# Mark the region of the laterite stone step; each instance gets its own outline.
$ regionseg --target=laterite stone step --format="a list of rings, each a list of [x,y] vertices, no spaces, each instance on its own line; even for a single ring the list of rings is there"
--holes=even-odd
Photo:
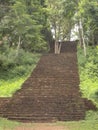
[[[84,100],[81,96],[81,94],[79,86],[80,81],[79,80],[78,68],[77,59],[77,44],[74,42],[65,42],[67,43],[62,43],[61,54],[57,55],[52,53],[47,54],[42,56],[36,67],[30,76],[23,84],[20,90],[16,91],[12,98],[7,102],[5,99],[5,103],[6,102],[4,105],[0,105],[0,116],[6,118],[13,120],[15,120],[25,122],[40,122],[61,121],[69,121],[82,120],[85,118],[85,114],[86,110],[89,110],[89,106],[93,108],[95,108],[86,99]],[[85,105],[88,104],[87,106]]]

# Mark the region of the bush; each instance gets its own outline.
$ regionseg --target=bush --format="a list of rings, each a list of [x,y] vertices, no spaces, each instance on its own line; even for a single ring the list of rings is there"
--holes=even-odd
[[[14,59],[10,58],[4,54],[1,55],[0,53],[0,65],[1,69],[6,70],[15,66],[15,64]]]
[[[2,53],[0,55],[0,67],[3,69],[9,69],[18,65],[27,65],[25,64],[31,65],[37,63],[38,60],[40,55],[38,54],[34,54],[36,55],[32,54],[34,53],[26,52],[22,49],[19,50],[19,53],[17,57],[16,56],[16,50],[11,48],[10,48],[8,52]]]
[[[4,97],[12,96],[15,91],[21,88],[21,84],[25,81],[32,71],[36,65],[39,59],[40,55],[41,54],[35,54],[27,52],[23,51],[25,50],[20,49],[18,57],[16,57],[16,50],[14,49],[10,49],[10,51],[4,53],[0,53],[0,96],[6,96]]]
[[[96,93],[98,90],[98,48],[96,47],[88,47],[87,50],[87,57],[82,56],[84,55],[81,49],[79,47],[78,50],[78,61],[79,65],[80,79],[80,87],[84,97],[91,99],[97,103],[98,105],[98,99],[96,95]]]
[[[16,56],[16,64],[19,65],[25,65],[23,64],[27,65],[25,64],[31,65],[37,63],[37,62],[39,58],[40,54],[36,54],[34,55],[33,53],[27,52],[22,49],[20,49],[18,56],[17,58]]]
[[[89,120],[98,120],[98,112],[96,112],[89,110],[91,111],[87,111],[86,114],[86,118],[84,119]]]
[[[16,56],[16,51],[15,49],[9,48],[9,51],[5,51],[4,53],[0,53],[0,77],[2,79],[11,79],[15,77],[27,76],[30,73],[37,63],[39,59],[40,55],[41,54],[35,54],[28,52],[27,52],[22,49],[19,50],[19,53],[17,57]]]

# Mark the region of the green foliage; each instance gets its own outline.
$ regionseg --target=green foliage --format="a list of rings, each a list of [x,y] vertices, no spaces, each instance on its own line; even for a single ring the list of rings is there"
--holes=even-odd
[[[6,119],[0,118],[0,130],[9,130],[7,129],[11,130],[15,130],[13,129],[17,127],[21,124],[19,122],[15,122],[9,121]]]
[[[78,38],[81,42],[83,39],[85,42],[85,43],[93,45],[96,44],[98,44],[98,37],[97,39],[98,33],[98,0],[72,0],[74,1],[70,0],[65,0],[63,1],[64,11],[64,16],[67,18],[69,18],[69,20],[73,26],[72,25],[71,29],[75,26],[77,26],[79,29],[79,24],[81,24],[80,27],[80,33],[79,30],[77,30]],[[83,31],[83,35],[83,36],[80,35],[81,31]],[[82,22],[79,22],[80,21]],[[83,30],[82,29],[83,27]],[[82,40],[81,39],[82,37]]]
[[[15,91],[21,88],[22,83],[25,81],[35,67],[39,59],[40,55],[41,54],[35,54],[27,52],[26,52],[22,49],[19,50],[19,54],[18,57],[15,57],[15,50],[11,48],[9,48],[9,50],[4,53],[1,53],[0,56],[0,96],[4,97],[8,97],[12,96]]]
[[[54,30],[53,34],[54,38],[56,41],[61,40],[65,40],[65,38],[68,39],[71,32],[71,26],[72,28],[71,23],[71,19],[70,21],[68,17],[65,17],[64,13],[64,9],[65,3],[64,5],[63,1],[59,0],[54,1],[48,0],[47,4],[48,6],[49,15],[49,19],[50,25],[52,30]]]
[[[13,77],[12,81],[11,79],[9,80],[7,79],[7,80],[2,80],[0,81],[0,97],[11,97],[14,93],[15,92],[20,89],[23,82],[26,80],[27,77],[22,77],[22,78],[19,78],[17,77],[15,78],[15,77]],[[16,73],[17,71],[15,71]],[[14,76],[14,75],[13,76]],[[8,77],[9,78],[9,77]]]
[[[43,7],[39,1],[35,2],[33,1],[35,0],[27,1],[29,2],[22,0],[18,0],[13,2],[13,3],[14,4],[10,3],[9,10],[10,11],[6,12],[5,13],[2,17],[0,23],[0,33],[1,39],[0,39],[3,43],[4,44],[3,38],[6,37],[6,41],[7,43],[10,47],[14,46],[15,47],[19,46],[19,48],[21,47],[25,49],[25,50],[34,51],[42,51],[47,50],[47,44],[44,37],[46,36],[42,34],[41,31],[46,28],[47,30],[47,19],[46,12],[47,12],[44,6],[44,1],[43,3]],[[3,6],[6,7],[5,3]]]
[[[14,65],[15,67],[15,60],[14,62],[15,58],[15,55],[14,56],[12,51],[10,51],[9,54],[4,53],[0,54],[0,67],[2,71],[4,70],[5,72],[8,68],[11,69]],[[13,53],[15,54],[15,52]]]
[[[39,56],[40,56],[40,54],[36,54],[34,55],[33,53],[27,52],[22,49],[21,50],[20,48],[18,57],[16,57],[16,61],[15,61],[17,65],[29,65],[36,64]]]
[[[78,50],[78,61],[79,65],[80,77],[80,87],[84,97],[86,97],[93,100],[93,101],[97,103],[98,106],[98,94],[97,96],[98,88],[98,47],[88,47],[87,50],[88,54],[87,52],[87,57],[84,57],[81,49],[79,47]]]
[[[62,122],[58,122],[58,126],[59,125],[65,126],[65,129],[72,130],[97,130],[98,128],[98,121],[96,120],[84,120],[82,121],[76,121]]]
[[[97,40],[98,40],[96,36],[97,34],[98,36],[98,12],[97,1],[95,0],[90,1],[92,0],[82,0],[79,4],[79,8],[80,12],[79,10],[79,15],[83,17],[84,32],[85,36],[86,37],[87,37],[91,45],[92,44],[97,44]]]
[[[36,54],[36,58],[35,55],[33,53],[27,52],[22,49],[19,50],[19,54],[17,58],[16,55],[16,50],[11,48],[6,48],[8,49],[4,51],[6,52],[1,52],[0,55],[0,66],[2,70],[6,70],[13,69],[13,67],[17,66],[26,65],[32,65],[36,63],[38,58],[40,55],[41,54]]]
[[[98,120],[98,111],[94,112],[96,111],[90,111],[92,110],[88,111],[87,110],[86,117],[85,119],[88,120]]]

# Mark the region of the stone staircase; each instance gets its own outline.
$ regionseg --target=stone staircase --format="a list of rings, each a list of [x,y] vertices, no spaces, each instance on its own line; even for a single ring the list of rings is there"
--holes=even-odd
[[[17,91],[9,101],[5,101],[5,104],[1,105],[0,112],[0,116],[3,117],[10,119],[24,122],[26,121],[39,122],[60,121],[69,121],[82,120],[85,118],[85,114],[86,110],[84,99],[81,98],[81,95],[79,87],[79,78],[77,60],[77,43],[73,42],[62,43],[61,54],[57,55],[52,53],[48,54],[42,56],[36,67],[29,78],[24,82],[21,89]]]

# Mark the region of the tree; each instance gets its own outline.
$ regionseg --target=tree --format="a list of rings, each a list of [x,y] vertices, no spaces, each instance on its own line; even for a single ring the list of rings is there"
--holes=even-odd
[[[4,0],[0,0],[0,22],[1,20],[5,15],[8,11],[9,9],[9,2]]]
[[[94,0],[90,1],[92,0],[82,0],[79,6],[80,12],[81,16],[82,14],[83,20],[84,29],[85,33],[84,31],[86,37],[88,38],[88,42],[91,42],[92,45],[95,45],[97,43],[96,34],[98,34],[98,6],[97,8],[98,2],[97,4],[98,1]]]
[[[98,0],[69,0],[58,0],[54,1],[50,0],[24,0],[16,0],[18,1],[12,0],[1,0],[1,5],[2,9],[0,15],[1,20],[0,21],[0,40],[4,39],[3,38],[3,37],[7,37],[10,48],[14,44],[15,47],[19,48],[21,47],[27,50],[27,49],[31,51],[39,50],[43,49],[47,47],[47,45],[45,41],[52,42],[51,34],[51,30],[52,30],[55,42],[55,52],[56,54],[60,53],[61,43],[61,41],[65,40],[69,40],[71,39],[71,35],[73,28],[78,27],[78,36],[80,43],[80,44],[82,48],[83,46],[85,55],[86,55],[86,47],[89,43],[90,44],[96,45],[98,40],[97,36],[98,34],[98,10],[97,6]]]
[[[53,36],[55,40],[55,45],[54,45],[55,47],[54,48],[55,54],[59,54],[61,49],[61,41],[65,40],[66,37],[66,39],[69,38],[70,40],[70,34],[69,36],[70,32],[70,24],[68,19],[64,17],[64,12],[63,14],[64,10],[63,5],[63,1],[59,0],[55,1],[48,0],[48,5],[49,15],[49,19],[51,30],[53,34]]]
[[[19,50],[20,46],[31,51],[36,50],[40,50],[42,48],[46,48],[46,43],[44,39],[44,37],[41,33],[41,31],[43,27],[45,24],[42,25],[42,21],[43,23],[47,22],[42,18],[44,10],[42,6],[39,1],[36,1],[36,2],[32,0],[27,1],[21,0],[17,0],[19,1],[15,1],[14,5],[13,3],[12,5],[8,14],[8,15],[2,18],[1,24],[0,29],[1,27],[1,33],[5,36],[7,35],[10,40],[10,45],[11,47],[14,43],[15,47],[17,44],[17,55]]]
[[[97,23],[98,19],[98,10],[97,5],[98,5],[96,0],[90,1],[92,0],[76,0],[70,1],[72,0],[65,0],[63,6],[64,4],[64,13],[66,17],[70,19],[70,22],[71,20],[73,24],[74,22],[74,25],[78,27],[78,34],[80,35],[78,35],[80,43],[80,46],[84,48],[84,53],[86,57],[86,43],[91,41],[93,44],[96,43],[97,39],[96,41],[97,37],[96,39],[96,34],[98,34],[98,21]]]

